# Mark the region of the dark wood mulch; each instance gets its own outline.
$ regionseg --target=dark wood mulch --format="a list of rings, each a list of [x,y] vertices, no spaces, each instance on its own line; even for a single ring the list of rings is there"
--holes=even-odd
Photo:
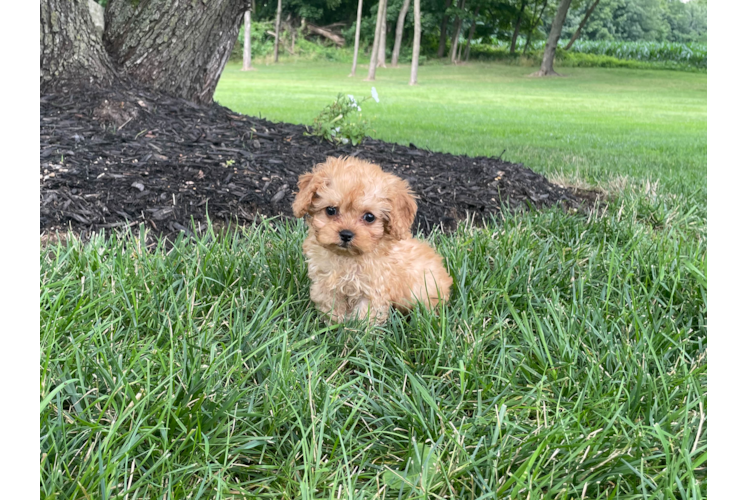
[[[298,176],[329,156],[351,155],[370,160],[408,180],[420,200],[416,227],[427,232],[439,224],[449,230],[469,214],[478,222],[504,208],[512,209],[559,204],[574,211],[583,205],[586,199],[554,184],[526,167],[496,158],[458,156],[368,139],[358,146],[336,146],[305,134],[306,127],[241,115],[219,105],[203,106],[145,90],[93,88],[40,96],[40,233],[71,229],[83,237],[94,231],[143,224],[168,237],[191,227],[191,219],[204,226],[207,213],[212,221],[251,223],[258,214],[292,217],[290,207]]]

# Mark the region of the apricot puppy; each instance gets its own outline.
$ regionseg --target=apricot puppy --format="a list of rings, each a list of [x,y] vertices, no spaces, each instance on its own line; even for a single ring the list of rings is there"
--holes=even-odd
[[[370,323],[385,323],[392,305],[401,310],[409,310],[418,301],[431,308],[449,298],[452,279],[444,267],[442,258],[427,243],[414,239],[410,231],[418,207],[406,181],[383,171],[379,166],[363,160],[348,157],[336,158],[329,157],[326,162],[315,166],[312,172],[301,175],[298,181],[298,192],[292,206],[295,217],[304,217],[309,229],[303,248],[311,281],[310,295],[317,308],[333,322],[341,322],[349,318],[368,319]]]

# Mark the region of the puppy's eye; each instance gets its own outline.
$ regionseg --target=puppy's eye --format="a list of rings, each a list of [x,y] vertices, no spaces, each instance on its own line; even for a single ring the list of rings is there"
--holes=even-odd
[[[373,223],[376,219],[376,218],[373,214],[369,213],[365,213],[363,217],[363,220],[368,223]]]
[[[327,207],[326,209],[326,213],[328,216],[332,216],[336,215],[337,211],[338,210],[334,207]]]

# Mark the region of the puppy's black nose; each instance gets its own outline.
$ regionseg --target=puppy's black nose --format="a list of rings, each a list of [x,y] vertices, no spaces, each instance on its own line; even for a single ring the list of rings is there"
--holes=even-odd
[[[353,239],[354,235],[353,231],[347,230],[343,230],[339,232],[340,238],[343,243],[347,243],[351,241]]]

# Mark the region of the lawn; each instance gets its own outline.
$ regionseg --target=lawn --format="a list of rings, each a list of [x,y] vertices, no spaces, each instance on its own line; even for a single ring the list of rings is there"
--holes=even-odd
[[[437,316],[421,309],[406,317],[396,313],[383,327],[367,328],[357,323],[328,327],[311,307],[301,246],[303,225],[264,219],[258,228],[179,241],[171,248],[146,249],[144,239],[126,235],[50,245],[40,251],[40,449],[40,498],[704,498],[707,480],[706,74],[566,68],[569,78],[527,79],[528,68],[496,64],[462,67],[424,66],[417,89],[406,86],[406,69],[381,71],[375,84],[382,102],[364,104],[379,138],[457,153],[500,155],[565,180],[598,184],[612,193],[607,205],[587,214],[568,214],[557,209],[508,215],[484,228],[463,225],[453,234],[428,237],[444,257],[455,282],[452,299]],[[231,64],[220,83],[216,98],[236,111],[307,124],[337,92],[367,94],[371,85],[348,77],[346,65],[302,63],[243,73]]]
[[[350,66],[339,63],[307,63],[261,66],[254,72],[241,72],[239,64],[228,64],[214,96],[219,103],[243,113],[291,123],[311,124],[317,113],[339,93],[367,96],[375,85],[381,102],[367,101],[363,107],[364,116],[371,119],[374,138],[459,154],[495,156],[518,162],[547,175],[556,174],[603,184],[618,176],[657,179],[671,192],[703,191],[700,195],[706,200],[706,74],[673,71],[590,68],[558,68],[567,78],[536,79],[527,76],[534,68],[499,64],[427,65],[419,68],[419,86],[408,86],[410,67],[378,69],[376,82],[363,82],[367,69],[361,65],[356,78],[349,78]]]

